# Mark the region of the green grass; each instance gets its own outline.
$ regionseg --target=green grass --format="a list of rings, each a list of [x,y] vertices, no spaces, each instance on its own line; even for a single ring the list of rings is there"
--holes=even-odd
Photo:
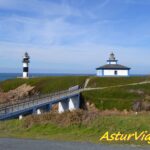
[[[101,90],[96,90],[83,92],[82,95],[85,101],[90,101],[88,102],[94,103],[97,108],[102,110],[109,109],[113,109],[115,108],[119,110],[125,110],[123,109],[131,110],[133,105],[134,101],[139,100],[140,100],[144,99],[146,95],[150,95],[150,84],[144,84],[142,85],[136,85],[120,87],[109,88]],[[141,91],[144,93],[142,94],[137,94],[139,93],[135,91]],[[130,92],[133,91],[135,92]]]
[[[130,110],[132,109],[133,101],[139,98],[139,96],[134,94],[132,94],[122,91],[119,89],[109,89],[107,90],[100,90],[84,92],[83,91],[82,95],[85,101],[87,101],[95,104],[95,107],[101,110],[112,109],[116,108],[116,109],[120,110],[124,110],[125,109]]]
[[[99,138],[107,131],[109,131],[109,133],[121,132],[122,133],[132,133],[138,131],[136,132],[149,131],[150,133],[150,115],[149,113],[147,114],[132,115],[124,116],[100,116],[96,118],[88,124],[79,124],[64,126],[56,125],[58,124],[50,122],[44,123],[34,123],[29,127],[25,127],[24,124],[24,120],[21,121],[15,120],[3,122],[0,122],[0,137],[11,137],[24,138],[45,139],[57,140],[68,141],[85,141],[89,142],[100,143]],[[144,142],[140,142],[130,141],[126,143],[129,144],[144,144]]]
[[[64,126],[64,124],[67,124],[65,120],[67,119],[68,115],[66,114],[63,116],[53,116],[53,120],[57,119],[56,122],[51,120],[52,118],[48,116],[44,118],[48,121],[45,121],[39,118],[39,122],[33,119],[28,127],[26,124],[28,123],[27,119],[21,121],[15,120],[8,121],[4,122],[0,122],[0,137],[11,137],[24,138],[47,139],[69,141],[85,141],[90,142],[99,143],[99,139],[107,130],[111,133],[117,132],[128,133],[132,133],[136,131],[140,132],[143,131],[150,131],[150,116],[149,112],[144,114],[135,115],[117,116],[99,116],[93,119],[88,123],[80,122],[81,114],[70,116],[69,124]],[[96,107],[101,110],[110,109],[110,110],[115,108],[119,110],[123,110],[125,109],[130,110],[135,100],[142,99],[147,95],[150,95],[150,84],[144,84],[140,85],[136,85],[120,87],[111,87],[106,89],[100,90],[87,91],[82,93],[84,100],[95,104]],[[35,78],[26,80],[22,79],[8,80],[0,83],[0,89],[6,92],[10,90],[14,89],[21,85],[25,83],[35,87],[35,90],[43,93],[53,92],[66,89],[70,87],[78,84],[82,87],[87,77],[44,77],[42,78]],[[92,77],[88,87],[102,87],[133,83],[139,82],[146,81],[150,79],[149,77],[144,77],[112,78],[102,78]],[[126,144],[143,144],[143,142],[130,141]],[[136,91],[142,91],[144,94],[140,94]],[[73,121],[77,119],[77,123]],[[86,116],[85,120],[89,117],[85,115]],[[59,123],[62,122],[62,125]]]
[[[112,88],[112,87],[106,89],[100,90],[87,91],[82,93],[82,96],[85,101],[88,101],[95,104],[96,107],[101,110],[109,109],[113,109],[115,108],[119,110],[125,110],[123,109],[131,110],[134,102],[135,100],[139,100],[143,99],[146,95],[150,95],[150,84],[145,84],[141,85],[136,85]],[[85,80],[89,77],[85,76],[64,76],[60,77],[43,77],[27,79],[16,79],[4,81],[0,83],[0,89],[5,92],[16,88],[21,85],[25,83],[27,84],[35,87],[35,91],[40,92],[38,93],[44,94],[58,91],[65,90],[72,86],[78,85],[83,86],[85,82]],[[123,85],[145,81],[149,81],[150,77],[149,76],[145,76],[146,77],[95,77],[90,77],[91,79],[88,85],[88,87],[103,87],[119,85]],[[139,90],[143,92],[145,93],[143,94],[139,94],[136,92],[131,92],[131,90],[137,91]]]
[[[122,85],[134,83],[139,82],[145,81],[149,81],[150,79],[150,77],[148,76],[145,76],[141,77],[91,77],[91,79],[88,85],[88,87],[95,87],[93,88],[98,87],[104,87],[111,86]]]
[[[5,92],[7,92],[16,88],[25,83],[32,86],[35,86],[35,90],[43,94],[50,93],[50,92],[54,92],[68,89],[69,87],[77,85],[83,86],[84,83],[87,77],[83,76],[66,76],[62,77],[41,77],[37,78],[23,79],[15,79],[4,81],[0,83],[0,89]]]
[[[35,89],[42,93],[46,93],[56,91],[63,90],[68,88],[71,86],[78,85],[83,86],[84,83],[88,76],[67,76],[57,77],[53,76],[55,77],[42,77],[26,79],[22,79],[20,78],[16,79],[12,79],[1,82],[0,83],[0,89],[5,92],[12,90],[25,83],[32,86],[35,86]],[[113,86],[123,84],[127,84],[139,82],[146,81],[150,80],[150,78],[149,76],[145,76],[145,77],[106,77],[90,77],[91,79],[88,85],[88,87],[102,87]]]

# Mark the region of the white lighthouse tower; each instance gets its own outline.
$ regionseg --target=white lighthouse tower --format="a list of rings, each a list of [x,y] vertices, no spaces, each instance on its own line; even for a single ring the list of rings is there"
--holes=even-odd
[[[22,60],[23,64],[23,78],[29,78],[29,67],[30,59],[29,61],[30,58],[27,52],[24,54],[23,61]]]

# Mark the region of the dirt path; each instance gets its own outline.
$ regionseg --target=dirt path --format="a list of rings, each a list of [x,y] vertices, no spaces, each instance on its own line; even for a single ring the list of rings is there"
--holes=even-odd
[[[108,88],[122,87],[126,86],[139,85],[146,84],[150,83],[150,81],[142,81],[144,82],[140,82],[128,84],[121,85],[111,86],[103,87],[91,88],[87,88],[81,89],[81,92],[86,91],[96,90],[100,90]]]
[[[89,83],[91,78],[87,78],[84,85],[84,88],[86,88],[88,84]]]

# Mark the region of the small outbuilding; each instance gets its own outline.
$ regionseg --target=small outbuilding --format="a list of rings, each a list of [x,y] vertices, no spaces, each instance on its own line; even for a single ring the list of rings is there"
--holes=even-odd
[[[131,68],[127,67],[123,65],[118,64],[118,59],[117,61],[113,52],[110,54],[108,61],[107,59],[107,64],[97,68],[96,69],[97,72],[96,73],[97,76],[116,76],[114,77],[121,76],[129,76],[129,72]]]

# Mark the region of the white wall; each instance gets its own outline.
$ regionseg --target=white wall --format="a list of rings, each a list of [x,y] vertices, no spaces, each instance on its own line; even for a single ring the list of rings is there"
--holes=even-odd
[[[66,112],[64,111],[70,110],[70,111],[78,109],[80,105],[80,99],[77,95],[76,97],[69,98],[68,100],[64,100],[60,102],[59,101],[58,108],[58,112],[61,113]]]
[[[28,73],[27,72],[23,72],[23,78],[27,78],[28,77]]]
[[[97,70],[97,76],[129,76],[129,70],[114,70],[116,69],[108,70],[107,69],[103,71],[102,70]],[[117,71],[117,75],[115,75],[115,71]],[[103,75],[102,73],[103,72]]]
[[[97,76],[102,76],[102,70],[97,70],[97,74],[96,72]]]
[[[117,62],[115,61],[111,61],[113,62],[107,62],[107,64],[117,64]]]
[[[128,76],[129,75],[129,71],[127,70],[104,70],[104,76]],[[115,71],[117,71],[117,75],[115,75]]]
[[[23,67],[28,67],[28,63],[23,63]]]
[[[72,97],[74,98],[69,98],[69,110],[71,111],[79,108],[79,106],[80,102],[79,97]]]
[[[23,116],[21,115],[19,115],[19,120],[22,120],[23,118]]]
[[[117,62],[113,61],[115,62],[111,61],[113,62],[110,62],[110,64],[117,64]]]
[[[64,100],[60,102],[59,101],[58,108],[58,112],[61,113],[62,113],[68,110],[69,106],[68,108],[68,100]]]
[[[40,109],[37,109],[36,112],[37,115],[40,115],[42,113]]]

